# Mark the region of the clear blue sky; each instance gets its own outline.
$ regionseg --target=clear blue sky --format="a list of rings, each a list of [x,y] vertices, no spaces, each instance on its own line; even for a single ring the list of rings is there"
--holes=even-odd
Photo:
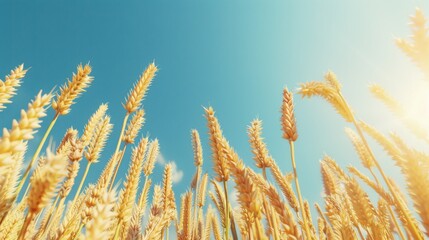
[[[109,112],[115,125],[113,134],[100,163],[95,164],[88,180],[95,181],[114,148],[123,116],[125,112],[121,105],[125,96],[146,66],[154,59],[160,70],[144,103],[147,120],[143,132],[160,140],[162,154],[167,161],[175,161],[184,176],[176,185],[176,196],[187,189],[194,171],[190,138],[190,129],[199,129],[204,145],[204,170],[210,172],[212,163],[208,146],[206,122],[203,116],[203,106],[214,106],[226,136],[248,165],[253,165],[245,127],[257,116],[264,121],[264,134],[271,153],[284,171],[291,171],[287,141],[282,140],[279,121],[282,87],[296,89],[300,82],[320,79],[328,69],[335,71],[344,85],[344,93],[360,117],[386,131],[399,124],[390,119],[391,115],[367,93],[367,84],[373,82],[379,83],[394,93],[399,93],[403,88],[420,84],[421,74],[394,45],[394,37],[409,37],[408,18],[418,6],[429,15],[429,3],[422,1],[168,1],[21,1],[8,1],[0,0],[0,77],[6,75],[10,69],[22,63],[31,68],[12,104],[1,114],[1,127],[10,127],[12,117],[18,118],[19,111],[41,89],[47,91],[64,83],[79,63],[90,63],[93,68],[94,83],[72,108],[71,114],[60,118],[54,130],[55,142],[59,141],[65,130],[71,125],[81,130],[92,112],[103,102],[109,102]],[[302,100],[297,97],[296,102],[299,137],[296,147],[299,174],[304,196],[312,203],[319,200],[322,188],[318,162],[324,153],[331,155],[343,166],[350,164],[358,165],[358,160],[342,129],[347,124],[321,99]],[[380,152],[381,161],[394,177],[398,173],[387,158]],[[40,138],[54,112],[50,111],[36,140]],[[155,181],[160,181],[161,168],[158,164],[154,175]],[[127,162],[121,170],[124,175]]]

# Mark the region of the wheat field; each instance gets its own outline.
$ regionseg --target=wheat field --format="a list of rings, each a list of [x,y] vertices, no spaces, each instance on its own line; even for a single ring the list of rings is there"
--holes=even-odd
[[[133,86],[123,103],[125,112],[118,139],[108,139],[113,128],[106,104],[101,104],[88,120],[83,129],[69,128],[55,146],[45,142],[55,128],[56,119],[71,113],[72,106],[91,84],[93,80],[90,65],[79,65],[72,77],[57,92],[39,93],[21,113],[20,117],[5,125],[0,141],[0,239],[101,239],[136,239],[140,240],[157,239],[235,239],[372,239],[429,239],[429,154],[419,149],[415,149],[402,137],[395,133],[385,134],[358,118],[342,92],[342,87],[334,72],[325,73],[323,81],[314,81],[301,84],[296,93],[305,98],[320,97],[327,101],[351,127],[345,131],[355,149],[354,154],[360,158],[364,173],[351,165],[343,170],[334,159],[325,154],[319,164],[323,183],[323,202],[312,204],[301,193],[297,170],[300,166],[300,160],[295,158],[294,145],[299,138],[294,112],[294,93],[287,88],[283,88],[279,127],[285,143],[290,148],[290,172],[279,168],[278,163],[270,154],[262,136],[262,121],[256,119],[249,124],[247,133],[255,164],[246,165],[225,137],[213,107],[203,108],[208,127],[200,132],[208,132],[212,162],[204,161],[199,130],[191,130],[190,141],[193,147],[195,171],[188,191],[176,197],[172,183],[172,164],[165,164],[162,183],[153,182],[151,177],[159,152],[160,144],[158,140],[141,137],[139,133],[145,122],[145,112],[142,103],[158,70],[156,64],[151,62]],[[411,18],[412,39],[397,39],[397,45],[429,79],[429,37],[427,33],[426,20],[421,10],[417,10]],[[369,89],[376,99],[384,103],[412,134],[427,146],[429,139],[428,131],[415,120],[404,116],[406,108],[379,85],[371,85]],[[28,70],[20,64],[0,82],[0,111],[10,104]],[[401,172],[407,188],[403,191],[377,160],[369,139],[382,147]],[[34,152],[27,152],[27,146],[41,126],[41,121],[53,117]],[[108,140],[116,142],[116,147],[109,159],[101,158],[103,150]],[[228,187],[234,187],[237,191],[238,208],[232,208]],[[120,165],[129,165],[125,178],[117,176]],[[85,184],[86,177],[92,173],[100,177],[96,182]],[[105,167],[101,173],[93,173],[92,164],[101,164]],[[202,172],[203,163],[213,167],[213,175]],[[47,116],[47,108],[54,109],[55,116]],[[131,151],[131,159],[124,158],[126,151]],[[80,169],[82,161],[87,161],[86,168]],[[76,178],[81,171],[83,178]]]

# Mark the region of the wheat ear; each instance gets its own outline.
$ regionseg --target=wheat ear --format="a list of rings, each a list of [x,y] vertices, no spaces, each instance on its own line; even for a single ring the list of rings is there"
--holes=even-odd
[[[411,18],[411,24],[412,32],[411,41],[407,41],[403,39],[397,39],[396,43],[399,48],[420,68],[427,77],[429,77],[429,46],[428,42],[429,38],[427,31],[426,23],[427,21],[423,13],[420,9],[417,9],[415,13]]]
[[[66,159],[64,155],[54,155],[48,149],[47,154],[47,161],[44,167],[40,169],[36,170],[30,181],[31,187],[27,200],[28,206],[28,213],[20,234],[18,239],[20,240],[24,239],[27,229],[29,225],[35,216],[48,204],[51,199],[55,196],[57,188],[57,184],[61,181],[66,174]]]
[[[108,109],[108,104],[101,104],[96,111],[92,114],[84,128],[84,130],[80,140],[82,141],[82,145],[86,147],[87,146],[88,146],[91,141],[93,137],[97,127],[103,118],[105,116]]]
[[[262,126],[262,121],[258,119],[254,120],[254,122],[253,120],[248,128],[248,132],[249,142],[252,148],[252,152],[254,156],[253,158],[256,162],[256,166],[265,170],[265,168],[270,167],[270,164],[268,151],[266,145],[263,140],[261,136]]]
[[[21,118],[18,123],[15,119],[12,123],[12,129],[8,130],[4,129],[2,138],[0,140],[0,166],[7,166],[6,165],[5,160],[10,159],[10,157],[16,154],[25,150],[24,141],[32,139],[36,129],[40,128],[40,118],[46,116],[46,108],[50,103],[52,98],[52,94],[42,94],[41,90],[36,97],[28,106],[28,111],[21,111]],[[21,190],[24,183],[34,162],[35,158],[33,157],[30,161],[17,188],[17,196]],[[0,168],[1,173],[1,167]]]
[[[146,69],[141,76],[128,95],[126,102],[124,106],[128,113],[131,113],[135,111],[139,108],[140,108],[141,104],[152,81],[158,69],[155,65],[155,63],[151,63]]]
[[[112,130],[113,125],[110,122],[110,116],[104,116],[100,121],[100,123],[96,126],[95,133],[96,133],[92,138],[87,149],[84,154],[88,162],[78,188],[74,197],[73,202],[76,200],[79,195],[88,173],[91,165],[97,162],[103,149],[105,145],[109,135]]]
[[[145,121],[144,114],[145,116],[145,113],[143,109],[136,111],[132,118],[128,124],[128,126],[122,139],[125,143],[126,144],[133,144],[135,139],[143,125]]]
[[[116,199],[116,194],[113,190],[112,192],[107,192],[102,195],[101,201],[96,204],[94,208],[94,216],[92,220],[87,224],[86,229],[86,233],[83,239],[100,240],[106,239],[110,236],[111,232],[109,230],[114,221],[115,214],[112,210]]]
[[[152,174],[157,158],[159,154],[159,143],[157,139],[155,139],[149,144],[148,151],[147,155],[146,160],[143,165],[143,172],[146,177],[147,177]]]
[[[124,189],[121,191],[119,199],[118,216],[119,221],[128,221],[131,215],[131,211],[136,198],[136,195],[140,178],[141,170],[143,164],[144,158],[146,151],[148,140],[147,138],[142,138],[139,143],[137,147],[133,150],[132,159],[128,172],[126,180],[123,185],[124,185]]]
[[[11,103],[11,98],[15,95],[16,95],[17,88],[19,87],[21,83],[21,79],[24,78],[28,70],[24,69],[24,65],[22,64],[10,71],[10,74],[6,76],[4,81],[0,80],[0,111],[2,111],[5,107],[6,109],[5,104]]]

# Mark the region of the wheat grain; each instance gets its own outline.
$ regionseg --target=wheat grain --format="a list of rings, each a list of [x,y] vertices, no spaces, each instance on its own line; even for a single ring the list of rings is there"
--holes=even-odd
[[[15,95],[16,95],[17,88],[20,86],[22,78],[24,78],[28,70],[24,68],[24,64],[22,64],[10,71],[10,74],[6,76],[4,81],[0,80],[0,111],[2,111],[5,107],[6,109],[5,104],[11,103],[11,98]]]
[[[298,137],[297,129],[296,124],[296,120],[294,114],[294,109],[293,94],[286,88],[284,88],[283,93],[283,100],[281,108],[281,112],[282,114],[281,118],[281,122],[283,133],[283,138],[284,138],[291,141],[296,141]]]
[[[149,144],[148,151],[146,158],[146,160],[143,165],[143,172],[146,177],[152,174],[157,158],[159,154],[159,144],[157,139],[155,139]]]
[[[85,156],[89,163],[94,163],[98,162],[98,160],[103,149],[105,145],[113,126],[110,122],[110,117],[106,116],[101,120],[101,121],[99,125],[95,128],[95,131],[96,135],[94,135],[85,153]]]
[[[73,72],[72,80],[67,82],[68,83],[60,88],[60,94],[57,94],[57,98],[52,102],[52,107],[56,112],[57,114],[62,115],[68,114],[71,110],[71,105],[73,105],[75,100],[79,97],[79,95],[83,93],[93,80],[93,76],[89,76],[92,70],[88,64],[84,66],[80,65],[77,68],[77,72],[75,75]]]
[[[85,126],[81,139],[83,146],[87,146],[90,142],[93,137],[94,133],[96,129],[97,125],[99,125],[101,121],[104,117],[108,109],[108,105],[106,104],[101,104],[97,110],[93,114],[90,118]]]
[[[122,139],[126,144],[133,144],[135,139],[138,134],[138,133],[143,126],[145,120],[144,116],[145,114],[144,110],[138,110],[134,115],[130,122],[129,123],[124,135]]]
[[[141,103],[146,94],[147,90],[151,83],[158,69],[157,68],[154,63],[151,63],[146,69],[141,76],[128,95],[126,103],[125,102],[124,107],[127,111],[129,113],[135,112],[141,105]]]
[[[255,160],[257,168],[263,168],[270,167],[270,163],[268,151],[262,137],[261,136],[262,127],[262,123],[263,122],[258,119],[254,120],[254,122],[253,120],[248,128],[248,132],[249,142],[252,148],[252,152],[254,156],[253,159]]]

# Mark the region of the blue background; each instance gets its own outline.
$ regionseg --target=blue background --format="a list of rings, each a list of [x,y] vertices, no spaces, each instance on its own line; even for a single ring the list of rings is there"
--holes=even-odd
[[[31,68],[12,103],[0,115],[0,125],[10,129],[12,118],[19,118],[19,109],[24,108],[40,89],[49,92],[53,87],[62,85],[80,63],[91,63],[95,80],[87,92],[78,99],[70,114],[59,119],[52,134],[57,144],[69,125],[81,130],[89,117],[101,103],[109,102],[109,113],[115,126],[101,161],[93,166],[87,181],[94,182],[114,149],[125,111],[121,104],[139,75],[151,61],[155,61],[160,70],[144,102],[147,118],[143,133],[160,140],[162,155],[166,161],[174,161],[184,177],[175,184],[176,197],[188,189],[194,171],[190,135],[191,128],[199,129],[204,146],[204,171],[213,173],[203,106],[214,106],[225,135],[248,165],[254,165],[245,128],[256,117],[264,122],[264,136],[271,153],[284,172],[291,171],[288,144],[282,139],[279,123],[282,88],[287,86],[294,91],[302,81],[321,80],[328,69],[336,72],[344,87],[344,93],[358,116],[386,132],[401,126],[388,111],[368,94],[367,85],[372,82],[378,82],[399,97],[412,93],[416,96],[416,86],[426,86],[416,106],[422,106],[417,110],[426,116],[429,111],[428,89],[420,72],[394,44],[394,38],[410,36],[408,21],[417,6],[429,12],[429,3],[422,1],[252,1],[108,1],[0,1],[0,75],[2,79],[14,67],[22,63]],[[312,203],[321,200],[322,185],[319,170],[319,161],[326,152],[344,166],[350,164],[359,165],[359,160],[344,132],[345,122],[321,99],[302,100],[296,95],[296,113],[298,124],[299,138],[296,144],[297,163],[303,195]],[[402,181],[398,171],[382,151],[376,150],[382,164],[390,175]],[[28,161],[54,112],[50,108],[42,128],[30,144]],[[161,181],[162,165],[157,165],[154,174],[155,183]],[[120,176],[125,176],[128,160],[121,167]]]

